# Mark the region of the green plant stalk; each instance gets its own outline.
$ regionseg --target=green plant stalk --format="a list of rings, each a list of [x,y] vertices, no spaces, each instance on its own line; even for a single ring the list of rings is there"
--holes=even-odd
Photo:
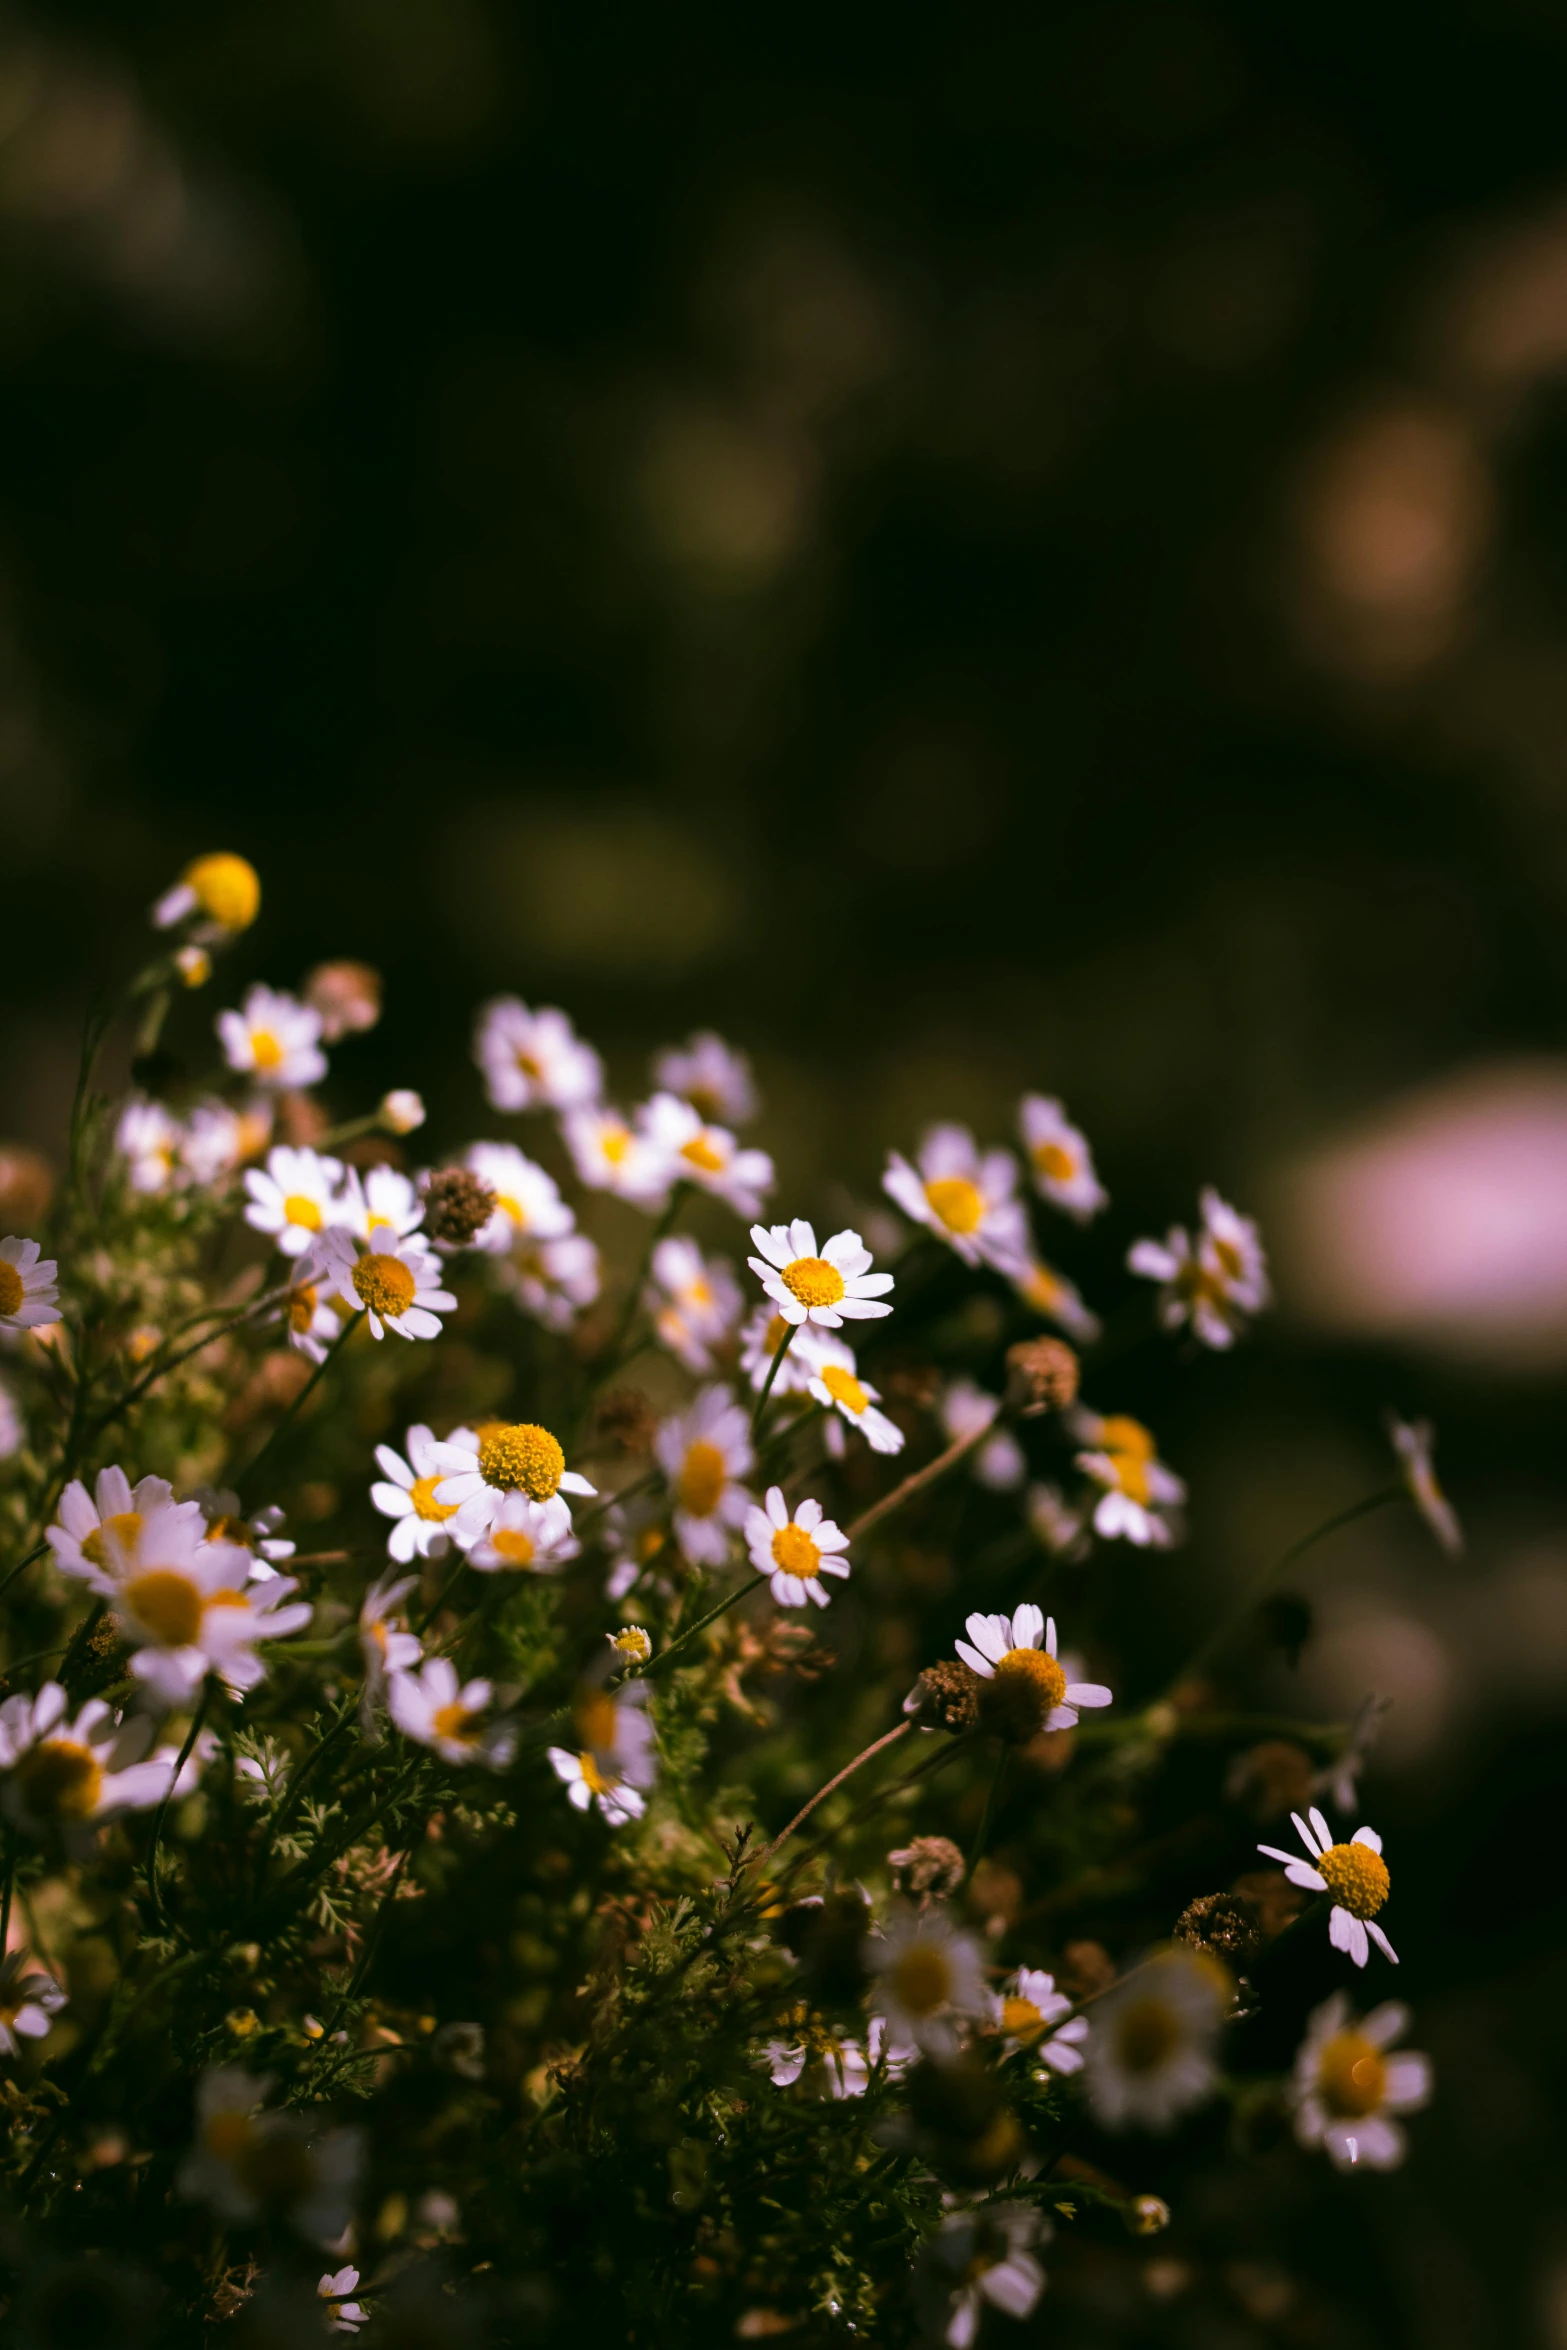
[[[764,1382],[753,1409],[749,1432],[753,1448],[757,1442],[763,1418],[773,1386],[783,1362],[803,1324],[789,1324],[773,1356]]]
[[[149,1897],[155,1923],[161,1933],[164,1926],[164,1915],[158,1876],[160,1840],[165,1819],[181,1774],[195,1746],[213,1688],[213,1680],[210,1673],[203,1685],[201,1695],[173,1770],[168,1787],[155,1812],[152,1824],[146,1865]]]
[[[362,1308],[347,1319],[308,1379],[281,1416],[258,1451],[236,1480],[235,1489],[242,1502],[262,1466],[294,1424],[303,1406],[333,1363],[352,1333],[363,1320],[366,1311]]]
[[[1409,1498],[1402,1483],[1382,1488],[1334,1514],[1298,1539],[1245,1584],[1238,1597],[1167,1684],[1165,1696],[1198,1673],[1216,1654],[1233,1631],[1251,1614],[1272,1582],[1314,1546],[1343,1527],[1391,1503]]]

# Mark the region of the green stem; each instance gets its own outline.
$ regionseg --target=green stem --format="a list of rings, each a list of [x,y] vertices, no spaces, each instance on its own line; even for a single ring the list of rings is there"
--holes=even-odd
[[[973,1432],[957,1439],[927,1465],[905,1477],[897,1486],[866,1510],[845,1530],[851,1542],[860,1538],[885,1517],[944,1476],[984,1439],[993,1433],[998,1423],[999,1416]]]
[[[866,1747],[814,1794],[781,1832],[755,1859],[758,1866],[765,1866],[816,1807],[875,1755],[910,1733],[914,1723],[906,1719]]]
[[[466,1554],[459,1552],[454,1567],[428,1608],[416,1621],[410,1620],[410,1630],[421,1636],[442,1610],[461,1577],[467,1566]]]
[[[756,1444],[765,1410],[775,1381],[782,1364],[803,1324],[789,1324],[771,1360],[767,1374],[753,1410],[749,1432],[752,1445]]]
[[[984,1855],[999,1803],[1003,1785],[1010,1764],[1012,1748],[1004,1743],[1000,1751],[987,1795],[984,1811],[963,1879],[964,1888],[968,1886],[980,1861]]]
[[[834,1828],[808,1846],[789,1863],[778,1882],[780,1886],[788,1883],[839,1836],[856,1826],[917,1781],[946,1767],[949,1762],[968,1749],[973,1733],[944,1739],[937,1750],[897,1778],[869,1795]]]
[[[159,1849],[163,1825],[179,1779],[196,1743],[212,1690],[212,1679],[210,1675],[205,1683],[171,1776],[170,1782],[153,1818],[146,1866],[150,1901],[155,1923],[161,1932],[165,1922],[158,1880]]]
[[[302,1408],[364,1317],[362,1308],[347,1319],[307,1381],[279,1419],[258,1451],[236,1480],[236,1491],[242,1502],[257,1473],[297,1418]]]
[[[214,1327],[172,1355],[156,1360],[136,1382],[95,1420],[86,1441],[94,1442],[162,1378],[221,1337],[265,1312],[288,1295],[288,1284],[259,1296],[237,1312],[224,1308],[192,1319],[214,1321]]]
[[[683,1647],[730,1609],[770,1579],[766,1572],[758,1572],[677,1636],[675,1640],[641,1667],[628,1670],[614,1686],[622,1686],[626,1681],[652,1678],[664,1669]]]
[[[1398,1484],[1383,1488],[1337,1512],[1297,1540],[1247,1582],[1234,1602],[1167,1685],[1167,1694],[1198,1673],[1220,1649],[1235,1628],[1251,1614],[1272,1582],[1319,1542],[1345,1526],[1393,1502],[1408,1498],[1405,1486]]]

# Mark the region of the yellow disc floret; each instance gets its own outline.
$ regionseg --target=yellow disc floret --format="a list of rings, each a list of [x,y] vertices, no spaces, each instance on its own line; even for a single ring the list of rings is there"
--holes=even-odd
[[[614,1698],[606,1690],[589,1688],[579,1691],[574,1707],[574,1715],[578,1736],[583,1747],[607,1755],[614,1747],[617,1730],[617,1710]]]
[[[699,1171],[708,1174],[716,1174],[723,1171],[726,1161],[705,1130],[680,1146],[680,1156]]]
[[[924,1185],[925,1197],[933,1213],[949,1232],[962,1236],[972,1234],[982,1222],[986,1212],[986,1200],[979,1187],[969,1178],[955,1176],[930,1180]]]
[[[286,1196],[283,1202],[283,1215],[287,1223],[314,1232],[322,1228],[322,1212],[316,1201],[305,1195]]]
[[[228,931],[239,932],[252,925],[259,910],[261,892],[259,879],[253,866],[243,857],[230,853],[210,853],[191,862],[181,879],[194,894],[202,911]]]
[[[716,1510],[728,1480],[728,1471],[724,1453],[718,1446],[705,1439],[697,1439],[688,1446],[677,1483],[677,1499],[682,1510],[693,1517],[708,1517]]]
[[[477,1743],[483,1714],[466,1708],[457,1700],[436,1709],[431,1719],[431,1726],[435,1736],[468,1746]]]
[[[84,1537],[81,1543],[82,1555],[97,1567],[106,1568],[109,1562],[109,1549],[111,1542],[121,1562],[134,1558],[142,1534],[143,1520],[141,1513],[134,1510],[110,1515]]]
[[[826,1260],[818,1257],[803,1257],[794,1260],[782,1270],[781,1278],[794,1297],[806,1308],[836,1306],[845,1295],[845,1281],[839,1270]]]
[[[1008,1996],[1002,2003],[1001,2028],[1006,2035],[1028,2045],[1038,2038],[1044,2029],[1044,2019],[1034,2001],[1018,1996]]]
[[[414,1272],[396,1256],[372,1252],[357,1259],[352,1269],[353,1286],[364,1307],[386,1319],[398,1319],[413,1303],[417,1292]]]
[[[1011,1649],[996,1666],[993,1676],[978,1691],[979,1717],[984,1728],[1014,1743],[1025,1744],[1043,1730],[1055,1708],[1061,1704],[1066,1688],[1065,1673],[1055,1657],[1040,1649],[1025,1647]]]
[[[1387,2089],[1387,2064],[1377,2047],[1362,2034],[1351,2030],[1333,2035],[1322,2048],[1318,2058],[1317,2089],[1329,2111],[1342,2118],[1359,2118],[1376,2111],[1383,2103]]]
[[[1116,2055],[1123,2070],[1142,2077],[1156,2072],[1174,2056],[1183,2039],[1181,2020],[1171,2005],[1159,1996],[1148,1996],[1128,2002],[1114,2019],[1113,2031]]]
[[[427,1476],[415,1480],[408,1493],[415,1513],[420,1519],[434,1523],[443,1523],[455,1515],[459,1505],[441,1503],[435,1499],[435,1489],[442,1480],[440,1476]]]
[[[171,1569],[153,1569],[131,1578],[124,1588],[124,1601],[139,1623],[161,1644],[174,1649],[192,1644],[199,1631],[204,1610],[203,1595],[192,1579]]]
[[[851,1374],[836,1365],[828,1364],[823,1367],[820,1378],[834,1401],[859,1418],[869,1406],[869,1398],[863,1385]]]
[[[23,1755],[14,1772],[23,1807],[35,1817],[76,1822],[91,1817],[98,1805],[103,1773],[89,1746],[69,1739],[50,1739],[36,1744]]]
[[[501,1491],[521,1490],[538,1502],[546,1502],[556,1494],[565,1470],[564,1454],[556,1438],[546,1428],[533,1424],[493,1423],[481,1431],[479,1443],[479,1470],[486,1483]]]
[[[1073,1154],[1058,1142],[1048,1141],[1034,1146],[1031,1154],[1034,1166],[1040,1175],[1048,1181],[1068,1182],[1077,1172],[1077,1163]]]
[[[284,1049],[280,1041],[272,1031],[264,1029],[255,1029],[250,1032],[250,1044],[254,1066],[259,1071],[271,1072],[279,1068],[285,1058]]]
[[[0,1257],[0,1315],[13,1315],[24,1303],[25,1289],[23,1279],[14,1266],[6,1259]]]
[[[889,1971],[888,1988],[907,2013],[914,2016],[928,2016],[948,2001],[952,1992],[952,1977],[946,1954],[939,1945],[928,1942],[914,1942],[901,1952]]]
[[[492,1529],[489,1539],[490,1548],[510,1567],[525,1568],[531,1565],[536,1554],[536,1544],[533,1537],[522,1529],[498,1526]]]
[[[1380,1855],[1359,1842],[1331,1845],[1315,1862],[1339,1906],[1361,1919],[1373,1918],[1382,1908],[1390,1890],[1390,1873]]]
[[[773,1533],[771,1550],[776,1566],[783,1572],[806,1582],[816,1577],[822,1554],[819,1546],[803,1528],[791,1522]]]

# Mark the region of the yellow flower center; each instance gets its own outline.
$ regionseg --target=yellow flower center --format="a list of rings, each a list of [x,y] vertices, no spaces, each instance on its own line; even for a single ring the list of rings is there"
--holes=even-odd
[[[928,2015],[947,2002],[951,1994],[951,1973],[945,1952],[939,1945],[916,1941],[902,1951],[889,1971],[888,1986],[894,1997],[906,2012],[914,2016]]]
[[[542,1080],[544,1073],[543,1066],[539,1059],[528,1050],[518,1049],[514,1054],[515,1064],[519,1071],[535,1082]]]
[[[843,1299],[846,1287],[843,1276],[835,1266],[820,1257],[803,1257],[793,1261],[783,1269],[781,1277],[785,1285],[800,1304],[808,1308],[835,1306]]]
[[[1009,1678],[1029,1687],[1047,1711],[1062,1703],[1066,1687],[1065,1674],[1057,1659],[1042,1649],[1030,1647],[1011,1648],[996,1666],[994,1678]]]
[[[49,1739],[34,1745],[21,1759],[15,1772],[25,1808],[35,1816],[73,1822],[91,1817],[98,1803],[103,1773],[89,1746],[67,1739]]]
[[[603,1689],[589,1689],[580,1692],[575,1702],[574,1713],[579,1738],[583,1747],[598,1753],[608,1753],[614,1747],[617,1725],[617,1711],[614,1698]]]
[[[287,1223],[312,1231],[319,1231],[322,1227],[323,1218],[318,1204],[306,1195],[286,1195],[283,1204],[284,1219]]]
[[[1381,2053],[1364,2035],[1352,2030],[1334,2035],[1323,2048],[1318,2059],[1317,2088],[1330,2112],[1342,2118],[1357,2118],[1373,2112],[1383,2103],[1387,2088],[1387,2065]]]
[[[10,1315],[15,1313],[23,1303],[25,1295],[25,1286],[22,1277],[8,1260],[0,1257],[0,1315]]]
[[[819,1546],[803,1528],[792,1522],[774,1532],[770,1549],[776,1566],[785,1573],[806,1581],[815,1578],[822,1554]]]
[[[1157,1448],[1155,1439],[1145,1426],[1127,1415],[1110,1415],[1100,1423],[1098,1442],[1100,1449],[1115,1455],[1128,1455],[1137,1459],[1149,1460],[1155,1456]]]
[[[409,1490],[414,1512],[420,1519],[433,1523],[443,1523],[456,1514],[458,1505],[443,1504],[435,1499],[435,1489],[442,1479],[439,1475],[417,1478]]]
[[[858,1418],[868,1409],[869,1398],[863,1385],[851,1374],[835,1364],[824,1365],[821,1375],[822,1381],[835,1402]]]
[[[1018,1995],[1004,1998],[1002,2009],[1002,2029],[1005,2034],[1027,2045],[1036,2040],[1044,2030],[1044,2020],[1034,2002]]]
[[[1110,1455],[1117,1483],[1121,1492],[1140,1506],[1147,1508],[1151,1501],[1151,1488],[1146,1463],[1124,1455]]]
[[[715,1174],[722,1171],[726,1163],[724,1156],[715,1148],[705,1129],[680,1147],[680,1156],[701,1172]]]
[[[1154,1995],[1130,2000],[1114,2018],[1114,2041],[1117,2058],[1123,2070],[1133,2075],[1151,2075],[1167,2064],[1182,2042],[1181,2020],[1167,2001]]]
[[[931,1180],[924,1185],[925,1198],[937,1218],[952,1234],[965,1235],[973,1233],[981,1223],[986,1211],[985,1198],[978,1186],[968,1178],[956,1176]]]
[[[578,1759],[584,1782],[595,1796],[608,1795],[619,1782],[613,1775],[608,1775],[601,1770],[592,1753],[584,1751],[579,1754]]]
[[[260,904],[260,882],[255,870],[245,858],[229,853],[213,853],[196,859],[187,867],[183,879],[206,914],[232,932],[243,930],[254,921]]]
[[[124,1600],[141,1625],[162,1645],[175,1648],[191,1645],[198,1633],[204,1611],[203,1594],[188,1577],[171,1569],[154,1569],[132,1578],[125,1587]]]
[[[413,1304],[416,1293],[416,1280],[411,1270],[397,1256],[372,1252],[357,1259],[352,1269],[353,1286],[364,1306],[386,1319],[397,1319]]]
[[[682,1510],[695,1517],[708,1517],[717,1508],[728,1480],[728,1470],[724,1454],[718,1446],[706,1439],[697,1439],[688,1446],[678,1480],[677,1497]]]
[[[130,1511],[111,1515],[84,1537],[81,1544],[82,1555],[101,1569],[108,1566],[107,1537],[112,1538],[122,1558],[134,1557],[142,1533],[143,1521],[140,1512]]]
[[[1026,1302],[1040,1313],[1052,1314],[1062,1297],[1062,1287],[1058,1277],[1041,1264],[1031,1267],[1022,1287],[1022,1294]]]
[[[437,1709],[432,1718],[432,1729],[435,1735],[441,1738],[465,1744],[476,1743],[483,1714],[463,1707],[460,1701],[454,1701]]]
[[[206,2125],[204,2135],[208,2151],[221,2162],[235,2165],[249,2149],[254,2133],[251,2117],[234,2111],[222,2111],[211,2116]]]
[[[1062,1182],[1070,1180],[1077,1172],[1077,1162],[1074,1154],[1059,1142],[1047,1141],[1034,1146],[1031,1154],[1034,1165],[1039,1174],[1047,1180]]]
[[[496,1192],[495,1197],[495,1205],[504,1213],[518,1229],[525,1229],[528,1220],[526,1213],[521,1203],[514,1196]]]
[[[1064,1672],[1055,1658],[1039,1648],[1013,1648],[999,1661],[992,1677],[983,1683],[977,1697],[983,1727],[1014,1743],[1025,1744],[1043,1729],[1050,1714],[1062,1701],[1066,1685]]]
[[[273,1071],[280,1067],[284,1059],[284,1048],[274,1033],[264,1029],[256,1029],[251,1032],[250,1040],[254,1065],[258,1070]]]
[[[601,1129],[599,1141],[603,1156],[612,1165],[618,1166],[624,1161],[631,1147],[633,1137],[629,1129],[619,1124],[608,1124]]]
[[[1381,1856],[1365,1845],[1351,1842],[1332,1845],[1315,1863],[1339,1905],[1358,1918],[1373,1918],[1383,1907],[1390,1889],[1390,1874]]]
[[[539,1425],[495,1423],[481,1431],[479,1446],[479,1470],[486,1483],[501,1491],[522,1490],[537,1502],[548,1501],[557,1492],[565,1467],[563,1450],[551,1432]]]
[[[509,1566],[523,1568],[531,1565],[536,1553],[536,1545],[532,1536],[522,1529],[499,1527],[491,1530],[490,1546]]]
[[[1217,1238],[1211,1244],[1221,1270],[1230,1281],[1241,1280],[1245,1269],[1240,1252],[1229,1239]]]
[[[302,1284],[290,1291],[286,1310],[289,1326],[295,1332],[303,1335],[309,1332],[317,1309],[318,1299],[316,1287],[309,1284]]]

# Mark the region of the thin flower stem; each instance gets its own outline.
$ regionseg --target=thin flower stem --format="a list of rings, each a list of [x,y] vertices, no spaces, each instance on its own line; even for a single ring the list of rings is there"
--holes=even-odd
[[[775,1839],[755,1859],[756,1865],[764,1867],[817,1806],[875,1755],[909,1734],[914,1725],[907,1719],[866,1747],[813,1795]]]
[[[287,1431],[291,1429],[303,1406],[355,1330],[364,1319],[365,1309],[361,1308],[347,1319],[308,1379],[279,1419],[258,1451],[236,1480],[235,1489],[242,1501],[258,1472]]]
[[[651,1226],[604,1363],[595,1373],[588,1390],[590,1396],[631,1358],[625,1352],[650,1273],[653,1255],[658,1245],[672,1230],[692,1188],[688,1183],[678,1182],[657,1221]]]
[[[971,1851],[963,1880],[964,1888],[968,1886],[979,1863],[985,1854],[1011,1760],[1012,1748],[1008,1745],[1002,1744],[988,1792],[980,1826]]]
[[[940,1479],[993,1431],[996,1423],[992,1420],[972,1433],[957,1439],[931,1462],[906,1477],[890,1492],[868,1508],[845,1530],[851,1543],[860,1538],[885,1517]]]
[[[617,1687],[630,1680],[652,1678],[664,1669],[683,1647],[730,1609],[769,1579],[768,1573],[758,1572],[677,1636],[675,1640],[640,1667],[633,1667],[620,1677]]]
[[[752,1444],[756,1444],[765,1410],[775,1381],[782,1364],[803,1324],[789,1324],[771,1360],[767,1374],[753,1410],[749,1431]]]
[[[421,1636],[440,1613],[468,1565],[466,1553],[459,1552],[452,1571],[440,1588],[427,1610],[422,1613],[416,1622],[410,1619],[410,1630]]]
[[[1197,1674],[1216,1654],[1235,1628],[1250,1615],[1272,1582],[1315,1545],[1343,1527],[1391,1503],[1407,1498],[1407,1490],[1401,1483],[1383,1488],[1338,1511],[1301,1537],[1248,1581],[1234,1602],[1167,1684],[1167,1693]]]
[[[884,1804],[895,1799],[905,1788],[945,1767],[953,1759],[968,1748],[973,1734],[964,1734],[944,1741],[935,1753],[927,1756],[911,1769],[869,1796],[834,1829],[816,1840],[788,1864],[780,1883],[787,1883],[841,1834],[856,1826]]]
[[[161,1932],[164,1924],[164,1913],[158,1879],[159,1849],[163,1825],[179,1779],[195,1746],[207,1708],[213,1685],[210,1674],[205,1682],[167,1788],[153,1817],[146,1867],[149,1895],[154,1921]]]

